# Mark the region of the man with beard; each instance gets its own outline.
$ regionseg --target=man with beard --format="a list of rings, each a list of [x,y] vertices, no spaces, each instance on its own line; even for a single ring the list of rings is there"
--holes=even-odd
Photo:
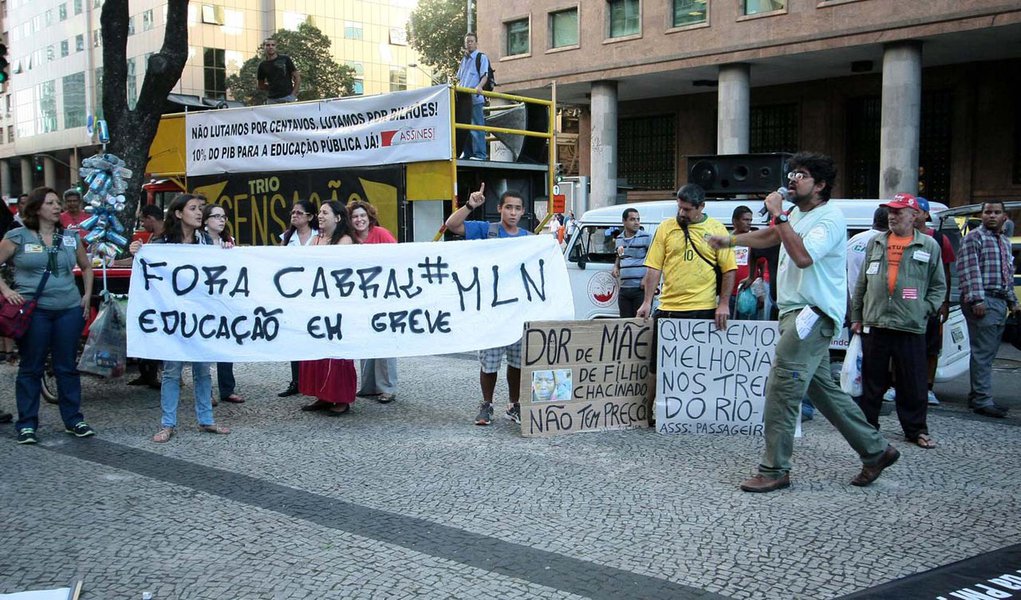
[[[860,408],[834,382],[830,372],[828,349],[832,338],[843,324],[847,307],[846,278],[846,222],[841,210],[828,204],[836,176],[836,167],[830,156],[801,152],[789,159],[788,188],[790,199],[795,206],[789,214],[783,210],[783,197],[777,191],[768,195],[764,203],[772,219],[771,227],[740,235],[716,236],[709,240],[714,247],[721,248],[741,245],[759,249],[781,243],[777,280],[780,335],[765,392],[766,400],[764,412],[765,450],[756,475],[740,484],[745,492],[769,492],[789,487],[794,436],[800,404],[807,392],[819,411],[833,424],[862,459],[863,468],[851,481],[852,485],[865,486],[877,479],[883,470],[896,462],[900,455],[867,421]]]

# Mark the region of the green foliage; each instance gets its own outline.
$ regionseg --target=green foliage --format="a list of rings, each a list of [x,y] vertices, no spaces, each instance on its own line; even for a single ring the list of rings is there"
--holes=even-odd
[[[409,44],[421,57],[422,63],[433,68],[440,80],[453,79],[456,73],[463,54],[463,42],[467,24],[464,0],[420,0],[417,7],[411,12],[408,25]],[[480,48],[484,46],[480,40]]]
[[[354,87],[354,72],[351,67],[337,63],[330,52],[331,40],[311,23],[305,22],[300,25],[296,31],[283,29],[276,32],[273,37],[277,40],[277,53],[290,56],[300,74],[301,80],[298,100],[314,100],[352,95]],[[226,84],[234,99],[242,101],[248,106],[263,104],[266,99],[266,92],[257,87],[257,70],[263,59],[261,43],[257,55],[245,62],[238,73],[227,78]]]

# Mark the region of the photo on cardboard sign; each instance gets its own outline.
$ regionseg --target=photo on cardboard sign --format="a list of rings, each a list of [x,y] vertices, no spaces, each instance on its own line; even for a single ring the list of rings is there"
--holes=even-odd
[[[570,400],[573,390],[572,369],[552,369],[532,372],[532,402],[562,402]]]

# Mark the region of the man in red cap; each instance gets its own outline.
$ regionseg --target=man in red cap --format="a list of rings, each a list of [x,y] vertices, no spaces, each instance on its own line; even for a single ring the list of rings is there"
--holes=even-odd
[[[938,314],[945,296],[947,284],[940,261],[940,247],[933,238],[915,229],[915,219],[921,208],[916,196],[898,192],[890,202],[881,205],[889,209],[889,231],[873,238],[866,247],[864,263],[855,283],[851,311],[851,332],[861,335],[863,396],[861,407],[869,423],[879,429],[879,414],[884,392],[890,384],[889,366],[892,360],[895,377],[897,413],[906,438],[920,447],[930,449],[936,446],[927,428],[926,331],[929,318]]]

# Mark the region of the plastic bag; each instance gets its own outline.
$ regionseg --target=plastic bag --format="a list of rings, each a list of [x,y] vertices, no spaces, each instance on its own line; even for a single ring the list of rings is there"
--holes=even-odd
[[[861,396],[863,392],[861,367],[862,363],[862,347],[860,335],[854,334],[849,342],[844,361],[840,375],[840,385],[842,390],[852,397]]]
[[[126,318],[123,306],[117,301],[107,298],[103,302],[97,315],[90,327],[89,335],[77,366],[79,371],[111,378],[121,377],[124,373],[126,364]]]
[[[751,287],[747,287],[738,294],[736,300],[736,317],[739,319],[755,319],[757,313],[758,301]]]

